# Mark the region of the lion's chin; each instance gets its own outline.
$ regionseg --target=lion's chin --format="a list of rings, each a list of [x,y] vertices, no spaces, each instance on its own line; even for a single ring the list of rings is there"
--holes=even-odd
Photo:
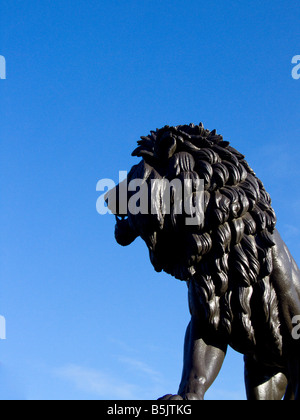
[[[131,228],[129,223],[128,218],[124,217],[120,218],[119,216],[116,216],[115,235],[116,240],[119,245],[123,246],[127,246],[129,245],[137,238],[138,234]]]

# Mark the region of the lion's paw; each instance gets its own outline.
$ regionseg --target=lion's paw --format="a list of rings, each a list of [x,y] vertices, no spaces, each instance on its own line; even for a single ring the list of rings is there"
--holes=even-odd
[[[170,394],[166,394],[166,395],[158,399],[159,400],[171,401],[172,400],[183,400],[183,398],[179,395]]]
[[[183,398],[181,395],[173,394],[167,394],[164,396],[158,399],[159,400],[171,401],[172,400],[201,400],[201,399],[197,394],[193,393],[187,393]]]

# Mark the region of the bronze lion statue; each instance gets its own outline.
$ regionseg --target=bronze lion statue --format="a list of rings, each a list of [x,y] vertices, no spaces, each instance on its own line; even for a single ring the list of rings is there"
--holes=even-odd
[[[201,400],[219,373],[229,345],[244,356],[247,399],[300,399],[300,342],[293,332],[295,325],[295,317],[300,315],[300,273],[297,265],[276,229],[276,218],[269,195],[241,153],[235,149],[216,132],[205,129],[202,123],[172,127],[166,126],[142,137],[132,155],[142,158],[139,164],[133,166],[122,186],[128,187],[133,179],[141,180],[139,187],[148,186],[148,211],[120,211],[120,197],[113,207],[109,202],[113,190],[119,198],[121,183],[106,196],[109,208],[115,207],[116,222],[115,235],[118,243],[124,246],[131,244],[138,235],[144,240],[149,250],[151,262],[157,272],[163,271],[188,284],[191,319],[187,329],[184,348],[184,367],[178,395],[165,395],[162,400]],[[203,218],[194,216],[195,223],[187,224],[185,219],[186,213],[175,212],[174,189],[171,184],[173,180],[190,181],[190,187],[191,217],[197,203],[197,186],[202,179]],[[152,182],[158,180],[168,180],[170,188],[170,205],[168,211],[162,199],[164,183]],[[133,192],[128,191],[127,201],[132,197]]]

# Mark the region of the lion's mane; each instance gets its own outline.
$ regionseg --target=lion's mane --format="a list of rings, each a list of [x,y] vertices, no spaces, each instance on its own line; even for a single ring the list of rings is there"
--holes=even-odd
[[[196,226],[186,226],[183,215],[176,214],[171,206],[171,214],[165,214],[159,188],[151,191],[151,199],[157,214],[128,214],[129,225],[146,243],[149,249],[151,262],[157,271],[163,270],[181,280],[187,281],[194,300],[208,326],[234,339],[232,344],[236,349],[244,352],[244,348],[251,349],[266,345],[269,351],[280,354],[282,350],[277,297],[270,279],[272,268],[272,248],[274,244],[272,237],[276,223],[276,217],[271,205],[271,200],[262,183],[257,177],[246,161],[244,156],[236,150],[215,131],[204,130],[204,126],[191,124],[174,127],[166,126],[142,138],[132,155],[144,158],[139,164],[133,167],[129,175],[129,179],[142,178],[149,186],[152,179],[191,179],[193,186],[196,180],[204,179],[205,218]]]

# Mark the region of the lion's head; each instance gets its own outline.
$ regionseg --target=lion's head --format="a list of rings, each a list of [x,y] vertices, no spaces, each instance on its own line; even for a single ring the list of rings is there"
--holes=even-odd
[[[203,126],[191,124],[172,127],[166,126],[151,132],[148,136],[142,137],[132,155],[143,159],[133,167],[123,185],[117,186],[118,194],[121,187],[126,189],[133,179],[140,179],[148,186],[149,198],[148,205],[150,210],[133,214],[127,210],[117,217],[116,230],[116,239],[122,245],[129,245],[138,235],[145,241],[149,250],[151,261],[156,271],[165,271],[178,279],[188,281],[194,298],[202,308],[203,316],[211,327],[221,330],[226,334],[231,334],[233,328],[240,336],[240,340],[255,346],[255,322],[265,321],[267,331],[274,335],[279,351],[281,347],[279,335],[274,333],[278,326],[278,314],[276,310],[276,295],[268,279],[273,268],[271,250],[274,244],[272,237],[276,223],[276,217],[271,205],[271,200],[262,183],[257,177],[246,161],[245,157],[214,131],[205,130]],[[152,180],[191,180],[191,201],[195,198],[195,186],[199,180],[204,180],[204,218],[199,218],[199,223],[187,226],[183,215],[175,212],[171,193],[170,211],[166,213],[162,197],[162,187],[153,188]],[[257,316],[250,317],[254,302],[262,303],[257,310]],[[128,201],[133,193],[128,192]],[[150,211],[151,205],[155,212]]]

